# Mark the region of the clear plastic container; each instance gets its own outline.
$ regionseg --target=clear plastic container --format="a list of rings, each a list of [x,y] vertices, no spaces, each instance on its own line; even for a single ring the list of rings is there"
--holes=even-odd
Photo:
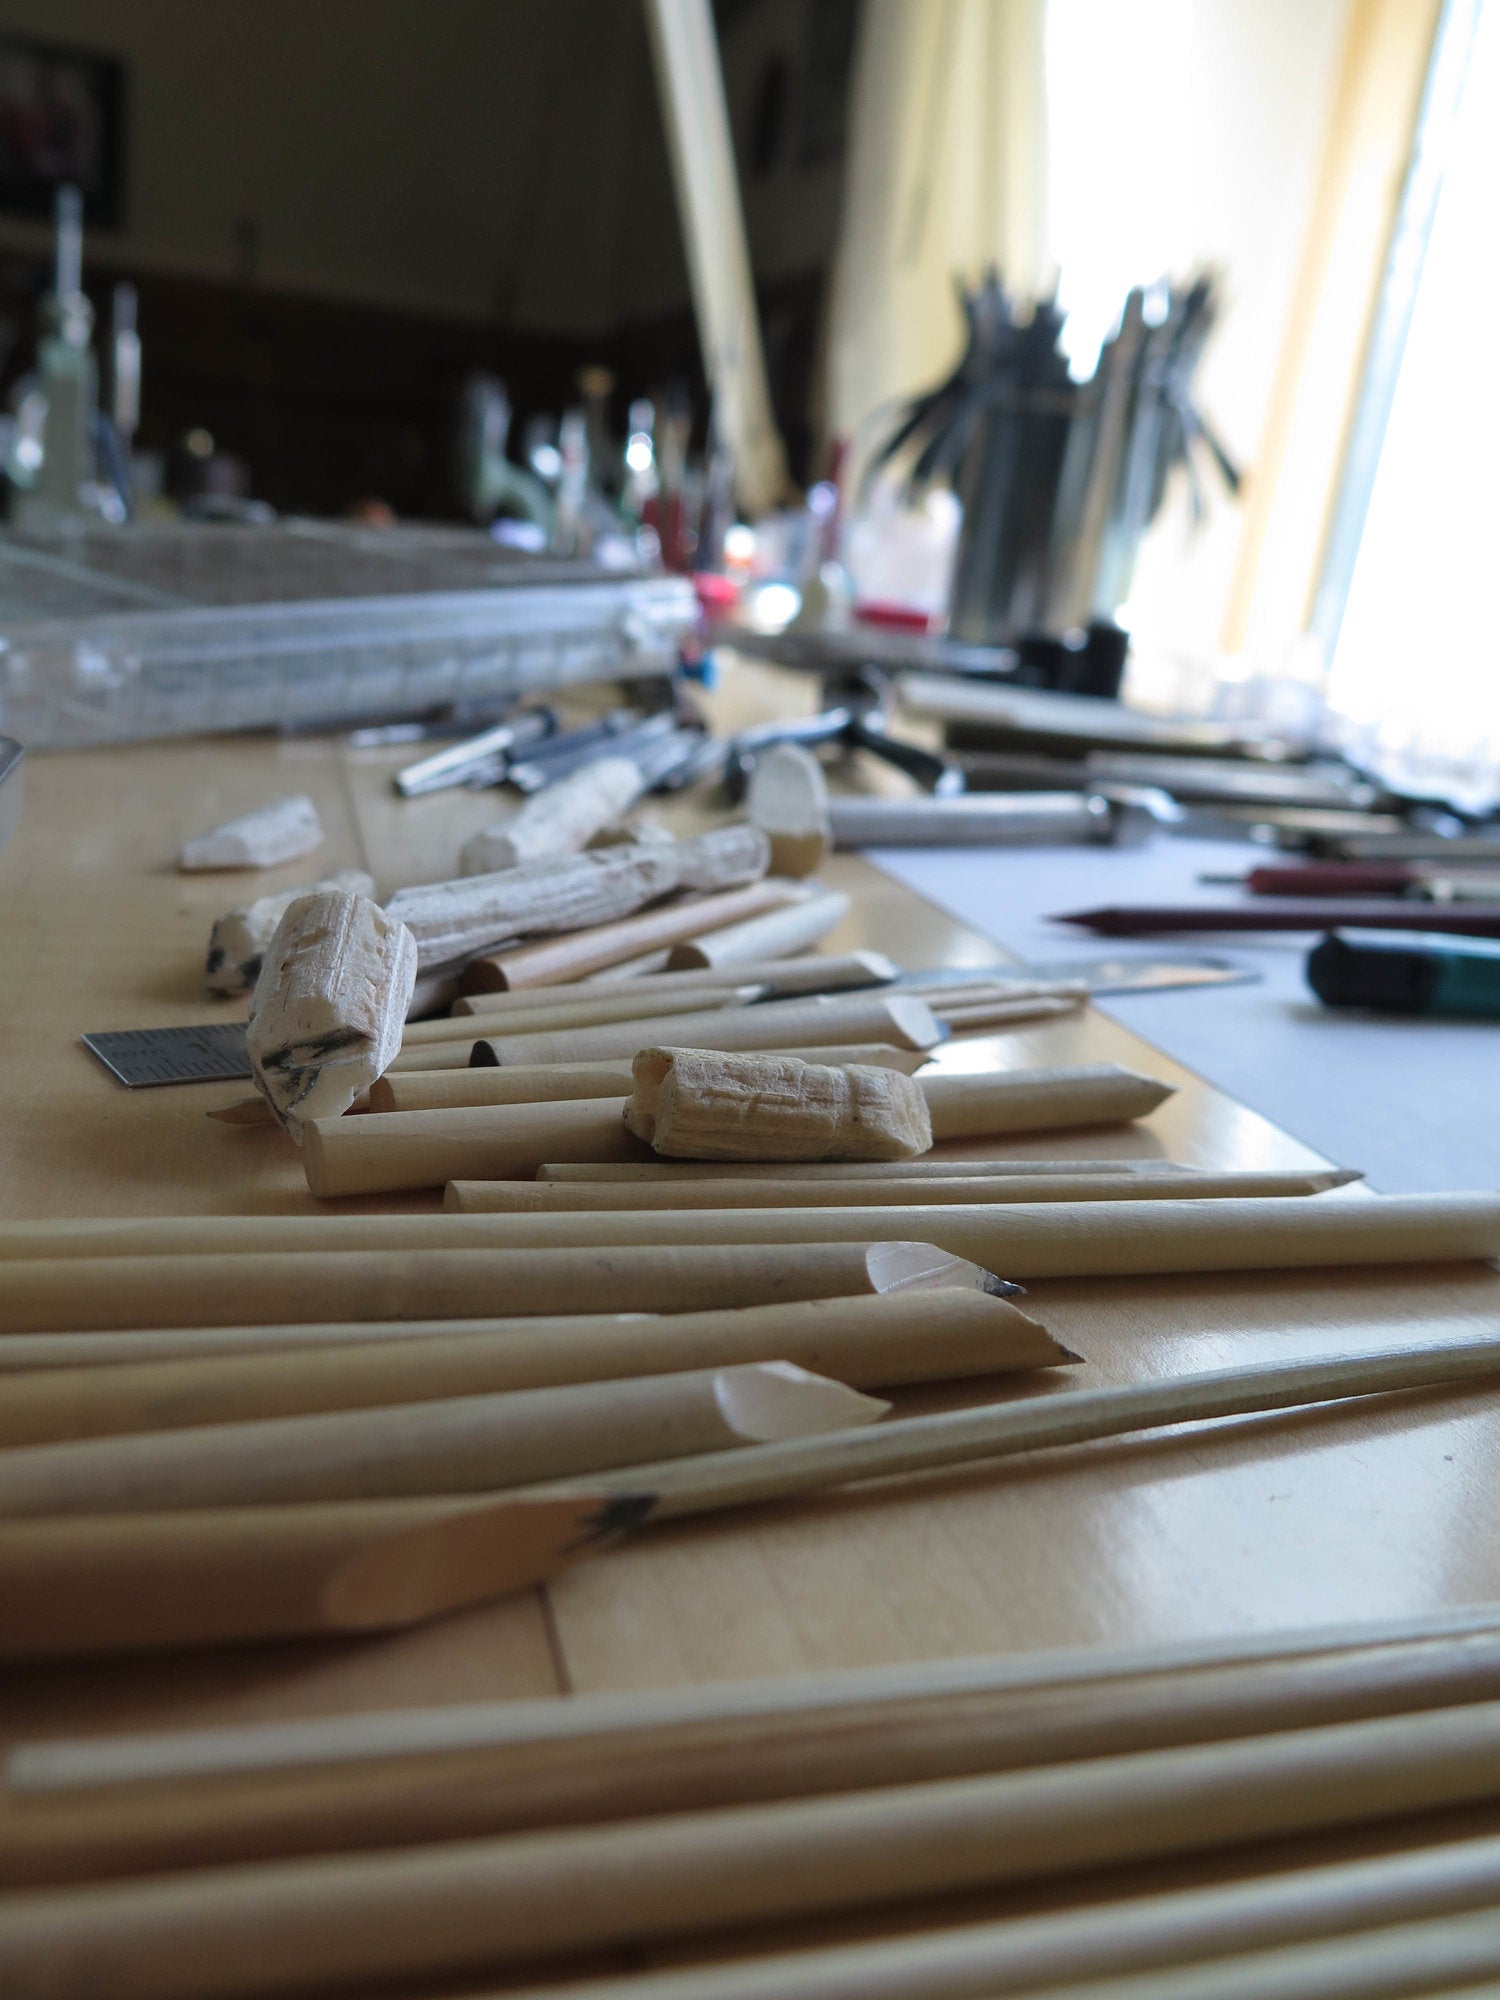
[[[386,530],[289,520],[266,528],[172,523],[113,529],[85,521],[54,533],[12,531],[0,536],[0,730],[32,748],[60,748],[423,709],[495,696],[544,694],[569,684],[669,672],[696,616],[693,590],[684,579],[623,574],[584,563],[517,555],[474,531],[418,528]]]

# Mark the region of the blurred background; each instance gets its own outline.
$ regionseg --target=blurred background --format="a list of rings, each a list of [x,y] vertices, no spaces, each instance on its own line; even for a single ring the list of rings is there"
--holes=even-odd
[[[45,341],[66,374],[57,198],[78,190],[100,402],[114,425],[89,475],[100,519],[316,517],[481,526],[503,544],[720,578],[699,593],[758,627],[872,625],[1023,651],[1042,683],[1115,693],[1148,707],[1314,728],[1386,778],[1482,808],[1500,796],[1500,661],[1482,593],[1500,520],[1491,474],[1500,446],[1494,189],[1500,185],[1500,3],[1483,0],[725,0],[709,7],[610,0],[262,0],[252,11],[166,0],[0,0],[0,392],[11,521],[44,518]],[[731,147],[715,151],[718,77]],[[1054,662],[1093,649],[1071,684]]]

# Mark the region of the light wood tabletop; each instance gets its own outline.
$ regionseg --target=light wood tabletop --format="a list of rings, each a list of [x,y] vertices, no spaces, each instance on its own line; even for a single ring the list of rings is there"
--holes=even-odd
[[[1174,1638],[1378,1616],[1500,1597],[1500,1393],[1462,1388],[1069,1448],[989,1469],[926,1476],[810,1502],[660,1529],[565,1574],[546,1590],[387,1639],[8,1672],[0,1691],[4,1738],[676,1683],[996,1650]],[[8,1219],[311,1210],[292,1146],[274,1129],[231,1129],[204,1114],[244,1092],[235,1083],[125,1091],[78,1044],[82,1031],[232,1018],[238,1003],[204,999],[201,961],[211,919],[237,900],[338,867],[365,866],[386,889],[451,873],[460,841],[496,815],[495,795],[458,792],[404,802],[389,784],[400,753],[350,751],[338,740],[231,739],[156,744],[33,759],[22,828],[0,856],[0,1023],[6,1112],[0,1124],[0,1210]],[[1431,1333],[1500,1331],[1500,1274],[1480,1265],[1035,1283],[1029,1306],[1086,1361],[1063,1385],[1105,1384],[1236,1362],[1380,1348]],[[1140,1127],[1062,1136],[1045,1150],[1081,1156],[1151,1153],[1202,1166],[1272,1168],[1316,1163],[1309,1151],[1096,1013],[953,1044],[945,1067],[1116,1060],[1176,1083],[1177,1095]],[[828,949],[879,947],[911,966],[989,962],[993,947],[854,857],[838,856],[825,872],[855,903]],[[180,876],[173,864],[181,840],[230,815],[294,790],[312,794],[328,834],[316,858],[253,876]],[[905,1392],[904,1411],[1053,1390],[1051,1381]],[[957,1145],[954,1152],[1035,1155],[1036,1139]],[[353,1204],[372,1209],[437,1206],[425,1195]],[[673,804],[666,816],[688,824],[702,809]]]

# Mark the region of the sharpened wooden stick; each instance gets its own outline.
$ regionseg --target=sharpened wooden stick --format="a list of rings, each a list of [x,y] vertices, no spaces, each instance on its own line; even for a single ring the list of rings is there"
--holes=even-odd
[[[603,1480],[606,1490],[629,1495],[643,1519],[647,1494],[653,1501],[650,1518],[665,1519],[825,1489],[831,1485],[982,1461],[1173,1425],[1423,1387],[1490,1381],[1500,1377],[1500,1338],[1414,1346],[1376,1354],[1334,1356],[1314,1361],[1222,1369],[1139,1385],[1065,1392],[1022,1406],[999,1405],[896,1421],[871,1434],[859,1433],[744,1451],[727,1468],[711,1458],[632,1470],[631,1484]]]
[[[339,1325],[337,1339],[319,1341],[317,1327],[294,1329],[294,1344],[273,1348],[274,1329],[239,1329],[240,1347],[194,1355],[188,1341],[212,1347],[213,1329],[66,1336],[29,1335],[0,1340],[0,1369],[19,1348],[94,1341],[90,1366],[55,1364],[7,1377],[0,1400],[0,1447],[480,1395],[785,1360],[862,1389],[1065,1364],[1077,1358],[1017,1308],[979,1292],[958,1290],[839,1298],[705,1314],[617,1315],[492,1322],[426,1322],[415,1340],[359,1340],[349,1336],[382,1330]],[[135,1361],[117,1350],[138,1339],[155,1340],[160,1358]],[[174,1338],[186,1344],[181,1358],[173,1357]]]
[[[597,1502],[538,1500],[507,1495],[498,1500],[430,1499],[249,1508],[0,1524],[0,1659],[19,1660],[377,1631],[409,1625],[458,1607],[527,1587],[555,1573],[591,1546],[597,1522]]]
[[[847,1184],[876,1179],[949,1179],[1019,1175],[1120,1177],[1131,1174],[1181,1176],[1203,1171],[1156,1158],[1086,1159],[1052,1158],[971,1160],[928,1157],[912,1161],[784,1163],[776,1168],[778,1178],[803,1183]],[[699,1181],[726,1182],[733,1179],[764,1178],[764,1163],[721,1163],[643,1160],[617,1163],[545,1162],[537,1171],[536,1179],[572,1183]]]
[[[1492,1610],[1490,1629],[1364,1644],[1318,1644],[1315,1634],[1284,1634],[1285,1652],[1266,1651],[1272,1640],[1068,1655],[1011,1656],[639,1693],[442,1706],[296,1721],[21,1744],[5,1772],[12,1811],[0,1811],[0,1863],[9,1884],[118,1876],[298,1854],[373,1849],[920,1783],[1430,1710],[1493,1697],[1500,1657]]]
[[[642,1460],[722,1450],[877,1420],[890,1405],[786,1363],[774,1362],[425,1401],[32,1445],[0,1451],[0,1519],[153,1512],[490,1491]]]
[[[641,954],[783,906],[801,896],[796,885],[773,880],[677,903],[618,921],[599,922],[544,942],[513,946],[472,959],[464,974],[466,992],[505,991],[564,983],[619,964]]]
[[[1500,1254],[1500,1196],[1482,1192],[1424,1196],[1374,1196],[1356,1201],[1309,1201],[1302,1197],[1163,1201],[1114,1199],[989,1205],[926,1203],[913,1206],[800,1208],[488,1217],[499,1230],[495,1240],[519,1247],[648,1244],[787,1244],[893,1236],[930,1241],[1021,1282],[1042,1278],[1148,1276],[1193,1271],[1290,1269],[1322,1265],[1395,1263],[1490,1258]],[[448,1203],[456,1213],[481,1211],[487,1183],[451,1182]],[[386,1121],[349,1121],[352,1128]]]
[[[589,1064],[561,1064],[407,1071],[382,1078],[371,1090],[368,1108],[380,1112],[455,1108],[506,1103],[545,1102],[619,1094],[623,1101],[633,1087],[632,1059],[623,1058]],[[928,1062],[928,1052],[878,1045],[853,1044],[824,1049],[801,1048],[774,1052],[821,1063],[865,1065],[913,1074]]]
[[[200,1870],[121,1885],[17,1892],[0,1908],[0,1988],[19,1994],[107,1992],[112,2000],[216,2000],[329,1986],[451,1979],[551,1957],[958,1891],[1061,1878],[1112,1864],[1203,1852],[1285,1834],[1354,1827],[1405,1814],[1492,1800],[1500,1790],[1500,1703],[1185,1748],[855,1794],[394,1851]]]
[[[524,1213],[705,1210],[797,1206],[810,1207],[1156,1199],[1207,1199],[1311,1196],[1356,1181],[1360,1176],[1343,1171],[1303,1172],[1186,1173],[1182,1175],[1054,1175],[896,1179],[806,1182],[784,1178],[775,1167],[767,1165],[762,1179],[589,1182],[534,1180],[484,1182],[483,1212]]]
[[[286,1218],[194,1218],[168,1225],[137,1224],[131,1255],[90,1254],[8,1262],[0,1291],[0,1332],[76,1331],[360,1319],[415,1320],[485,1316],[501,1304],[510,1312],[544,1315],[610,1311],[685,1312],[946,1285],[995,1291],[994,1276],[923,1243],[807,1244],[768,1259],[759,1248],[518,1253],[474,1247],[514,1218],[472,1218],[469,1232],[453,1233],[454,1218],[438,1216],[362,1218]],[[173,1244],[168,1255],[150,1252],[152,1241]],[[374,1225],[350,1233],[347,1221]],[[391,1248],[404,1242],[434,1248]]]

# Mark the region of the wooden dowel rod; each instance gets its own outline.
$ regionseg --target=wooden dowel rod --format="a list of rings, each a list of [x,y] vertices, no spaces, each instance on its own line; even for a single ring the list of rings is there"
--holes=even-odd
[[[323,1196],[395,1191],[456,1181],[530,1177],[544,1161],[652,1159],[651,1151],[624,1131],[622,1100],[581,1101],[572,1104],[507,1108],[470,1107],[360,1119],[311,1121],[304,1131],[303,1164],[310,1191]],[[1060,1124],[1122,1121],[1144,1115],[1171,1094],[1171,1087],[1107,1064],[1071,1071],[1024,1071],[973,1076],[923,1075],[920,1079],[936,1139],[1051,1128]],[[558,1143],[546,1143],[553,1129]]]
[[[10,1261],[0,1291],[0,1332],[82,1331],[222,1324],[483,1317],[500,1305],[514,1312],[545,1315],[611,1311],[684,1312],[943,1285],[990,1290],[991,1275],[922,1243],[808,1244],[769,1259],[759,1248],[644,1249],[518,1253],[509,1249],[360,1247],[423,1237],[413,1224],[439,1225],[449,1217],[350,1217],[376,1225],[374,1232],[320,1234],[320,1218],[202,1218],[241,1224],[224,1241],[273,1245],[280,1229],[297,1249],[219,1253],[206,1247],[213,1238],[188,1228],[181,1240],[199,1245],[201,1254],[92,1255]],[[481,1232],[458,1239],[430,1231],[432,1243],[482,1242],[504,1218],[480,1218]]]
[[[329,1986],[454,1979],[540,1959],[966,1890],[1068,1877],[1097,1867],[1198,1853],[1293,1833],[1321,1832],[1493,1799],[1500,1790],[1500,1704],[1493,1703],[1214,1744],[838,1796],[398,1850],[198,1870],[125,1884],[19,1891],[0,1906],[0,1990],[22,1994],[107,1992],[112,2000],[216,2000]]]
[[[1482,2000],[1475,1983],[1486,1975],[1500,1974],[1500,1912],[1485,1910],[1397,1926],[1376,1915],[1375,1927],[1355,1934],[1243,1955],[1214,1957],[1187,1968],[1119,1978],[1103,1974],[1097,1979],[1048,1988],[1049,2000],[1390,2000],[1391,1995],[1420,1993],[1432,2000]]]
[[[938,1244],[951,1255],[1019,1279],[1164,1274],[1187,1271],[1297,1268],[1322,1264],[1433,1261],[1493,1256],[1500,1241],[1500,1196],[1479,1193],[1365,1197],[1328,1203],[1294,1198],[1146,1203],[1137,1201],[872,1209],[783,1210],[540,1216],[464,1214],[135,1218],[118,1221],[52,1221],[4,1225],[0,1246],[9,1259],[54,1258],[78,1268],[100,1256],[128,1262],[146,1256],[345,1250],[388,1256],[426,1250],[548,1251],[559,1271],[569,1260],[595,1296],[600,1290],[578,1250],[635,1254],[632,1285],[644,1286],[648,1253],[671,1247],[685,1273],[713,1250],[733,1249],[725,1267],[749,1271],[776,1263],[754,1247],[772,1242],[831,1257],[873,1242]],[[91,1330],[66,1321],[29,1326],[11,1307],[22,1280],[9,1270],[0,1293],[0,1330]],[[633,1298],[557,1301],[554,1310],[658,1310],[658,1302]],[[491,1316],[497,1299],[510,1311],[536,1310],[502,1291],[471,1307],[467,1316]],[[233,1324],[265,1314],[215,1315],[129,1324]],[[465,1316],[455,1304],[422,1311],[413,1297],[413,1311],[369,1316],[425,1318]],[[760,1298],[703,1300],[704,1305],[770,1302]],[[668,1281],[675,1268],[670,1258],[657,1259]],[[520,1282],[532,1267],[523,1261],[513,1267]],[[218,1288],[211,1273],[199,1289]],[[287,1320],[314,1318],[288,1310]]]
[[[484,1319],[371,1322],[353,1321],[256,1326],[137,1329],[132,1331],[13,1334],[0,1340],[0,1372],[7,1377],[6,1395],[18,1376],[141,1364],[192,1362],[214,1358],[249,1360],[298,1349],[331,1349],[474,1337],[503,1338],[512,1333],[526,1334],[539,1324],[535,1318],[492,1318]],[[597,1322],[600,1314],[550,1317],[540,1323],[562,1332]],[[622,1326],[632,1324],[643,1315],[605,1315]]]
[[[642,1518],[647,1494],[653,1497],[651,1519],[676,1517],[825,1489],[832,1485],[982,1461],[1174,1425],[1424,1387],[1491,1381],[1500,1375],[1500,1338],[1437,1343],[1374,1354],[1333,1356],[1313,1361],[1230,1368],[1122,1387],[1064,1392],[1022,1405],[995,1405],[895,1421],[868,1435],[862,1432],[757,1448],[737,1454],[729,1467],[713,1458],[634,1468],[626,1480],[605,1479],[601,1484],[616,1495],[629,1491]]]
[[[1037,1202],[1133,1199],[1210,1199],[1308,1196],[1346,1185],[1360,1177],[1348,1171],[1259,1171],[1165,1175],[1059,1175],[892,1179],[805,1182],[780,1177],[775,1166],[765,1165],[763,1178],[744,1177],[726,1181],[554,1181],[542,1179],[482,1182],[484,1212],[529,1213],[761,1208],[788,1206],[887,1206],[896,1204]]]
[[[610,1244],[778,1244],[892,1237],[929,1241],[1021,1283],[1041,1278],[1121,1276],[1491,1258],[1500,1255],[1500,1196],[1479,1192],[1311,1202],[1301,1197],[1173,1201],[1123,1200],[980,1205],[929,1203],[881,1208],[849,1207],[491,1216],[498,1244],[555,1248]],[[456,1212],[477,1212],[486,1200],[485,1181],[452,1183],[447,1200]],[[389,1122],[367,1119],[351,1122],[351,1129]]]
[[[265,1419],[25,1446],[0,1452],[0,1518],[187,1510],[489,1491],[658,1458],[714,1452],[875,1421],[890,1405],[786,1363],[775,1362]]]
[[[633,1087],[632,1058],[592,1063],[472,1068],[466,1066],[388,1074],[371,1087],[369,1109],[382,1112],[528,1102],[544,1102],[619,1094],[628,1097]],[[877,1044],[858,1044],[828,1048],[801,1048],[775,1052],[835,1066],[859,1064],[914,1073],[928,1061],[927,1051],[898,1049]]]
[[[497,1499],[420,1499],[75,1518],[0,1524],[0,1659],[18,1660],[372,1631],[400,1627],[547,1579],[592,1545],[598,1503],[505,1495]]]
[[[1012,1661],[974,1661],[906,1695],[844,1674],[719,1690],[457,1706],[19,1746],[7,1766],[9,1811],[0,1810],[0,1864],[10,1885],[152,1872],[288,1855],[372,1849],[854,1791],[1115,1756],[1493,1700],[1500,1681],[1500,1631],[1113,1677],[1089,1671],[1049,1684],[1006,1672]]]
[[[765,984],[784,994],[834,991],[885,984],[896,978],[899,968],[883,953],[865,950],[842,954],[810,954],[794,957],[767,957],[735,964],[733,978]],[[581,985],[588,991],[641,986],[660,991],[689,990],[694,986],[721,983],[724,975],[712,966],[646,974],[601,973],[589,976]]]
[[[742,1006],[759,998],[759,989],[751,983],[725,983],[680,995],[612,993],[596,996],[552,990],[544,999],[531,994],[529,1006],[514,1004],[503,1013],[485,1013],[485,1032],[512,1033],[602,1025],[649,1016],[670,1017],[679,1013],[714,1010],[730,1004]],[[470,1030],[469,1017],[450,1017],[407,1024],[401,1044],[406,1049],[458,1038]],[[499,995],[495,999],[517,1001],[523,996]]]
[[[947,1034],[924,999],[878,990],[771,1000],[751,1006],[735,1006],[645,1018],[577,1030],[483,1036],[480,1046],[498,1063],[591,1060],[627,1056],[654,1044],[739,1051],[775,1049],[793,1045],[828,1046],[854,1042],[874,1042],[915,1049],[933,1049]]]
[[[768,879],[745,887],[672,904],[640,915],[472,959],[463,977],[464,990],[471,992],[549,986],[575,980],[641,954],[783,906],[803,893],[796,885]]]
[[[660,1044],[742,1051],[774,1050],[794,1045],[833,1048],[845,1043],[871,1042],[929,1051],[949,1033],[923,999],[880,990],[824,995],[645,1016],[591,1027],[496,1033],[479,1019],[470,1030],[451,1020],[424,1025],[445,1031],[433,1038],[405,1045],[389,1066],[390,1072],[466,1067],[473,1063],[571,1063],[632,1057],[640,1048]]]
[[[1500,1895],[1500,1840],[1452,1843],[1179,1892],[1116,1900],[1052,1914],[898,1936],[713,1965],[525,1989],[506,1986],[506,2000],[986,2000],[998,1993],[1030,2000],[1039,1981],[1050,2000],[1061,2000],[1061,1981],[1147,1970],[1155,1981],[1170,1966],[1200,1963],[1231,1940],[1241,1948],[1264,1950],[1313,1938],[1331,1938],[1336,1957],[1362,1925],[1383,1926],[1492,1904]],[[1310,2000],[1305,1965],[1274,2000]]]
[[[695,1006],[694,995],[708,995],[703,1004],[714,1005],[719,994],[761,997],[774,990],[772,983],[747,976],[716,975],[699,983],[674,983],[661,976],[599,984],[577,983],[552,988],[461,994],[454,1002],[450,1020],[466,1025],[475,1018],[491,1024],[498,1033],[506,1031],[501,1024],[518,1016],[549,1018],[553,1009],[618,1006],[623,1010],[614,1016],[601,1011],[595,1019],[630,1018],[655,1011],[670,1012]]]
[[[804,950],[821,942],[848,914],[850,898],[839,891],[822,891],[795,903],[674,945],[667,959],[668,970],[708,968],[729,969],[767,957]]]
[[[845,1183],[868,1180],[932,1178],[945,1179],[1048,1175],[1093,1177],[1160,1174],[1173,1177],[1199,1171],[1161,1159],[952,1159],[929,1156],[908,1161],[886,1162],[798,1162],[777,1164],[776,1176],[802,1183]],[[764,1163],[731,1163],[646,1160],[626,1163],[546,1162],[538,1170],[536,1179],[572,1183],[656,1182],[764,1178]]]
[[[969,1377],[1060,1364],[1075,1358],[1033,1320],[1003,1301],[975,1290],[841,1298],[711,1313],[496,1322],[496,1331],[458,1332],[399,1343],[342,1341],[303,1349],[48,1369],[7,1379],[0,1400],[0,1446],[11,1447],[63,1440],[494,1394],[784,1360],[860,1388]],[[0,1366],[15,1348],[46,1343],[48,1335],[0,1340]],[[134,1338],[117,1332],[94,1337],[98,1351]]]

